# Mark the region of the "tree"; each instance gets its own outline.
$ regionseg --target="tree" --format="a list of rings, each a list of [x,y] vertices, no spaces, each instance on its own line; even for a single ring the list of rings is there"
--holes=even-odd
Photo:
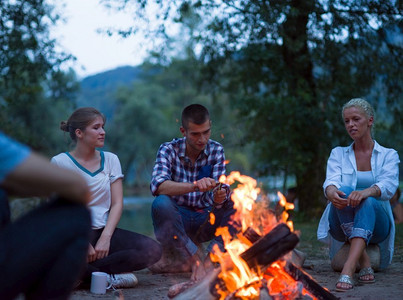
[[[241,116],[248,120],[248,139],[254,143],[257,165],[263,174],[270,172],[282,172],[295,175],[297,179],[297,190],[300,201],[300,209],[305,212],[314,213],[322,204],[323,194],[321,186],[325,176],[326,160],[332,147],[340,143],[346,143],[347,139],[340,116],[341,105],[352,97],[365,97],[378,108],[381,99],[388,102],[394,113],[401,113],[401,99],[403,84],[401,71],[403,48],[386,37],[392,28],[397,28],[396,35],[402,35],[402,10],[395,1],[351,0],[318,1],[312,0],[267,1],[263,0],[235,1],[228,0],[182,1],[128,1],[111,0],[102,2],[119,3],[127,9],[130,4],[138,14],[143,12],[145,17],[148,8],[159,9],[153,16],[157,16],[157,21],[153,20],[150,31],[159,33],[162,38],[169,33],[170,26],[176,22],[184,23],[196,14],[200,16],[196,31],[194,23],[189,34],[201,50],[199,57],[205,64],[204,79],[228,94],[235,100]]]
[[[50,38],[48,29],[58,20],[59,16],[53,12],[53,7],[42,0],[7,1],[0,1],[0,122],[1,130],[23,142],[28,144],[38,151],[55,153],[59,140],[52,135],[51,127],[57,129],[58,125],[55,118],[60,119],[60,111],[71,107],[71,99],[78,87],[74,72],[67,73],[61,72],[59,68],[61,63],[71,58],[71,56],[55,51],[55,41]]]

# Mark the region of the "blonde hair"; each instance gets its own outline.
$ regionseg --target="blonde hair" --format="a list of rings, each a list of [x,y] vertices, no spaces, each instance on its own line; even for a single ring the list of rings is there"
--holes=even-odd
[[[375,120],[375,113],[373,107],[365,100],[361,98],[354,98],[352,99],[343,105],[342,110],[342,117],[344,117],[344,113],[345,109],[352,107],[355,107],[360,109],[365,113],[368,118],[373,117]]]

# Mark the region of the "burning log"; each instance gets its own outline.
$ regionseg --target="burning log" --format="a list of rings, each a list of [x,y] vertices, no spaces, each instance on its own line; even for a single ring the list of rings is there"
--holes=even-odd
[[[258,241],[261,237],[261,235],[256,232],[252,227],[248,227],[245,231],[244,233],[243,231],[243,236],[249,240],[250,242],[254,243]]]
[[[223,237],[226,253],[218,251],[210,256],[212,261],[220,264],[217,268],[212,270],[199,282],[191,281],[172,286],[167,296],[180,300],[197,299],[205,300],[221,299],[230,300],[250,298],[263,300],[278,299],[338,299],[317,283],[307,274],[292,263],[287,263],[287,259],[281,259],[285,254],[293,250],[299,241],[298,236],[290,230],[292,222],[287,220],[288,216],[285,210],[292,209],[293,205],[288,203],[283,195],[279,192],[280,204],[285,208],[280,220],[263,205],[254,203],[260,191],[255,180],[238,172],[232,172],[228,177],[220,176],[220,182],[232,185],[236,180],[240,183],[231,196],[236,213],[232,216],[233,220],[241,224],[244,231],[234,238],[230,235],[226,227],[217,228],[216,234]],[[267,234],[262,237],[254,230],[258,228]]]
[[[340,299],[335,296],[326,289],[319,284],[307,273],[300,268],[296,267],[293,263],[287,262],[285,267],[285,271],[292,277],[297,281],[301,282],[303,285],[311,294],[319,299],[328,300],[335,300]]]
[[[264,268],[280,258],[295,247],[299,240],[297,236],[289,230],[288,226],[284,224],[280,224],[263,237],[259,238],[260,236],[254,230],[250,228],[244,232],[244,236],[256,242],[251,247],[240,255],[250,267],[255,268],[259,267]],[[170,290],[167,296],[172,297],[178,296],[174,299],[180,300],[195,299],[211,300],[219,298],[218,290],[225,291],[226,287],[219,277],[222,268],[218,267],[208,274],[199,282],[189,282],[177,287],[176,291]],[[286,262],[285,270],[294,280],[299,281],[305,289],[320,300],[336,300],[338,298],[322,287],[307,273],[290,262]],[[260,281],[252,282],[247,285],[255,285],[261,290],[260,299],[272,299],[263,283],[266,280],[262,279]],[[226,299],[236,299],[236,291],[227,295]],[[239,289],[246,288],[245,286]]]
[[[299,241],[298,236],[290,231],[287,225],[283,224],[280,224],[271,231],[252,245],[249,249],[245,251],[240,255],[250,267],[263,267],[277,260],[295,247]],[[225,287],[218,275],[221,271],[221,267],[218,267],[199,282],[192,285],[184,291],[180,290],[181,293],[174,299],[218,299],[217,287],[224,291]],[[173,297],[175,296],[172,290],[167,296]]]
[[[263,237],[258,240],[247,250],[240,255],[241,257],[250,267],[263,266],[269,265],[293,249],[298,244],[299,240],[298,236],[290,231],[289,227],[283,223],[281,223]]]
[[[319,299],[328,300],[334,300],[339,299],[332,294],[326,289],[319,285],[310,275],[300,268],[296,266],[291,262],[287,262],[285,267],[285,271],[295,280],[301,282],[302,284],[311,294]],[[259,234],[255,232],[252,228],[248,228],[243,235],[249,240],[257,245],[257,241],[262,240]],[[287,229],[284,228],[284,226],[280,227],[280,225],[275,228],[267,235],[263,238],[267,238],[268,235],[276,231],[280,235],[286,237]],[[245,254],[250,248],[240,256],[249,256]],[[262,265],[266,265],[264,263],[258,262]],[[283,239],[281,242],[285,241]]]
[[[185,283],[175,285],[170,288],[168,292],[168,297],[171,298],[187,300],[192,299],[209,300],[213,300],[217,299],[215,295],[209,293],[210,282],[215,281],[221,271],[221,267],[219,267],[208,273],[202,280],[197,282],[193,281],[183,282]]]

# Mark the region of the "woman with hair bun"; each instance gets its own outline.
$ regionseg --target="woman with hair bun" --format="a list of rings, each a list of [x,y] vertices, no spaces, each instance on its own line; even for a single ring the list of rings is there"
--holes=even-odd
[[[120,219],[123,208],[123,194],[121,165],[117,156],[110,152],[98,150],[104,146],[105,136],[104,126],[106,121],[104,115],[94,108],[90,107],[76,109],[66,122],[61,122],[60,128],[69,133],[71,138],[75,145],[72,151],[61,153],[53,157],[51,161],[61,167],[73,170],[84,176],[89,186],[91,193],[91,200],[88,205],[92,219],[92,238],[90,242],[87,258],[87,267],[83,279],[84,283],[90,281],[92,272],[99,271],[109,273],[108,282],[116,288],[133,287],[137,284],[137,279],[131,271],[143,269],[153,264],[159,260],[161,255],[161,247],[157,242],[150,238],[140,234],[125,230],[116,227]]]
[[[330,257],[332,258],[344,243],[349,244],[348,254],[342,268],[340,276],[336,284],[336,290],[344,292],[354,287],[353,275],[357,267],[360,269],[358,276],[359,282],[363,284],[375,282],[374,272],[367,250],[368,244],[378,244],[380,251],[379,269],[386,268],[391,262],[393,254],[395,230],[391,207],[389,201],[395,193],[399,183],[399,157],[397,151],[379,145],[372,137],[371,130],[374,123],[374,111],[371,105],[363,99],[355,98],[346,103],[342,109],[342,115],[347,132],[354,141],[349,147],[337,147],[332,150],[327,165],[326,179],[323,185],[325,195],[329,201],[318,228],[318,240],[325,240],[330,239]]]

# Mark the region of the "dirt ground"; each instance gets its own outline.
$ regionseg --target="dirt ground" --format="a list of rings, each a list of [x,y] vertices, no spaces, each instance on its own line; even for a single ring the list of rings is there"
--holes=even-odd
[[[357,281],[353,290],[346,292],[336,292],[334,287],[339,274],[333,271],[330,266],[330,261],[323,259],[309,259],[309,256],[304,263],[304,270],[312,276],[317,282],[331,291],[334,295],[340,299],[359,300],[363,299],[368,300],[375,300],[384,299],[391,300],[403,299],[403,262],[393,262],[386,271],[376,273],[376,282],[372,284],[360,285]],[[168,299],[167,294],[169,287],[174,284],[188,280],[191,273],[179,274],[151,274],[147,269],[133,273],[137,276],[139,283],[137,287],[130,289],[123,289],[119,291],[109,291],[104,295],[94,295],[90,293],[88,289],[75,290],[69,300],[109,299],[141,299],[145,300],[152,299]],[[194,299],[198,299],[196,294]]]

